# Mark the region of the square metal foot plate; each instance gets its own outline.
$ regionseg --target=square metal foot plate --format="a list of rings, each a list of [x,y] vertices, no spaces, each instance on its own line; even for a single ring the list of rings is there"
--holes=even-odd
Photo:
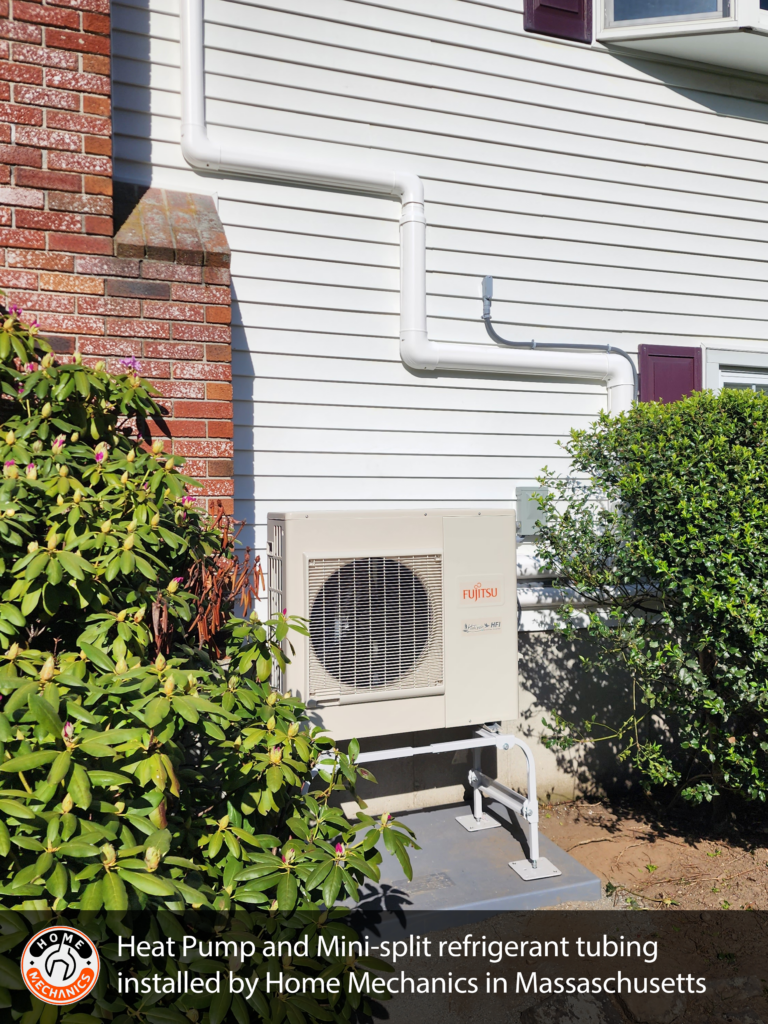
[[[469,832],[474,832],[501,827],[501,823],[484,812],[479,822],[472,814],[455,817],[456,821]]]
[[[547,858],[539,857],[536,868],[533,868],[529,860],[510,861],[509,866],[525,881],[558,876],[563,873]]]

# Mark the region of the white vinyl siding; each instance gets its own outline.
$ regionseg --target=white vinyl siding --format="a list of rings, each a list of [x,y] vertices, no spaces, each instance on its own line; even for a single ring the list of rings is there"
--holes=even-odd
[[[465,0],[273,0],[268,3],[206,0],[206,90],[210,136],[334,160],[368,160],[413,171],[425,179],[430,333],[436,340],[488,343],[481,323],[480,280],[487,273],[495,277],[494,313],[499,331],[513,340],[610,342],[635,353],[640,342],[767,350],[768,82],[625,56],[523,33],[521,4]],[[556,440],[593,419],[606,402],[603,388],[564,380],[417,375],[402,367],[398,351],[398,204],[383,199],[200,175],[185,167],[179,148],[179,31],[176,0],[113,3],[116,178],[215,194],[233,253],[236,510],[254,529],[257,549],[264,547],[267,512],[291,509],[418,506],[511,505],[517,484],[532,484],[543,466],[564,466]]]

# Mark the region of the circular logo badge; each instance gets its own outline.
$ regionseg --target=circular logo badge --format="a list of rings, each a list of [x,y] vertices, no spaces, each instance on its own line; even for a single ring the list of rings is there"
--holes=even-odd
[[[26,944],[21,961],[21,973],[27,987],[39,1000],[52,1005],[67,1005],[84,998],[94,987],[98,979],[100,968],[99,955],[93,942],[82,932],[69,926],[56,926],[41,930]]]

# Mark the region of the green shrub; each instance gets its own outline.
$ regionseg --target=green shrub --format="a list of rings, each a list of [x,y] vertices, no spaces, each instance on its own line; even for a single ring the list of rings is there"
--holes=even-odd
[[[591,613],[589,629],[607,655],[626,666],[632,685],[617,697],[616,720],[572,725],[556,717],[553,743],[565,747],[579,738],[613,737],[623,746],[622,757],[630,759],[650,782],[676,785],[685,797],[696,802],[729,792],[764,801],[768,785],[768,395],[726,389],[717,396],[705,391],[673,404],[642,403],[618,418],[603,417],[588,430],[574,431],[564,448],[572,460],[574,476],[566,480],[548,473],[540,481],[550,492],[540,503],[548,520],[541,533],[540,550],[562,580],[605,610]],[[671,753],[647,734],[643,720],[654,714],[664,717],[673,747]]]
[[[318,728],[309,728],[303,705],[269,686],[273,663],[282,666],[289,630],[305,631],[301,622],[281,614],[266,623],[234,616],[234,601],[254,594],[253,568],[237,563],[230,523],[222,515],[215,521],[195,505],[178,459],[163,456],[161,441],[147,446],[135,437],[160,412],[135,360],[127,360],[116,376],[76,358],[61,364],[13,311],[5,317],[0,335],[0,466],[0,823],[0,902],[5,951],[25,937],[31,919],[45,924],[58,913],[85,914],[83,927],[103,943],[103,970],[95,995],[77,1006],[78,1011],[128,1024],[125,1005],[115,994],[114,934],[159,926],[135,915],[144,910],[181,915],[242,912],[237,925],[262,940],[345,929],[337,901],[357,897],[361,882],[378,879],[380,838],[408,872],[409,832],[385,815],[377,822],[361,812],[352,824],[332,804],[332,796],[370,775],[354,763],[358,748],[353,740],[345,755]],[[264,1018],[301,1024],[303,1010],[322,1019],[348,1019],[362,997],[343,993],[323,1009],[310,998],[266,997],[258,990],[250,1004]],[[243,998],[183,996],[160,1019],[218,1024],[230,1015],[241,1024],[251,1018]],[[16,1020],[30,999],[10,958],[0,959],[0,999]],[[359,960],[318,958],[293,965],[299,973],[366,971]],[[270,958],[259,955],[243,972],[263,976]],[[37,1022],[39,1007],[23,1024]]]

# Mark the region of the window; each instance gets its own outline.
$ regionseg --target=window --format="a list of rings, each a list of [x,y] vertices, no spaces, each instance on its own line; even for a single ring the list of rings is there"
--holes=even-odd
[[[730,17],[730,0],[606,0],[606,27],[618,27],[657,24]]]
[[[763,371],[728,367],[723,365],[720,369],[721,373],[721,388],[758,391],[768,394],[768,370]]]
[[[708,349],[706,355],[705,387],[717,392],[724,388],[758,391],[768,394],[768,354],[757,352],[744,352]]]

